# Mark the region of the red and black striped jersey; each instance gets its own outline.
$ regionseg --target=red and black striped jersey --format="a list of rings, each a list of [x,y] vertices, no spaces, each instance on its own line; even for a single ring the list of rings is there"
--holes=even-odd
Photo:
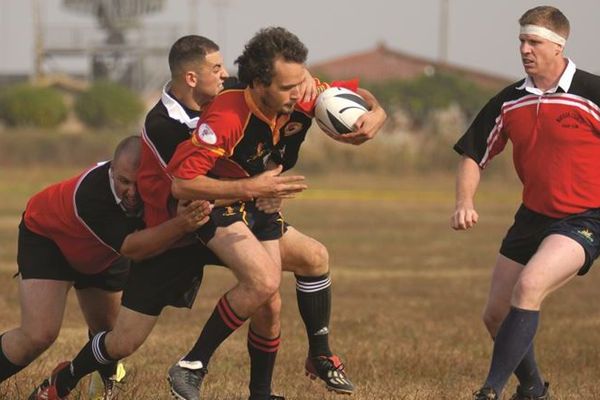
[[[559,218],[600,206],[600,77],[578,69],[571,60],[554,90],[543,92],[536,88],[529,77],[505,88],[485,105],[466,132],[454,147],[456,151],[473,159],[483,169],[493,157],[502,151],[509,139],[513,147],[513,160],[516,171],[523,184],[523,204],[531,210],[552,217]]]
[[[169,94],[169,84],[164,86],[160,101],[147,113],[142,133],[142,146],[141,161],[137,181],[138,190],[144,204],[144,219],[148,227],[153,227],[171,218],[176,210],[175,203],[170,191],[172,178],[166,171],[167,165],[179,144],[189,138],[197,124],[200,112],[186,107]]]
[[[247,87],[241,84],[238,88],[222,91],[201,115],[198,125],[191,138],[179,145],[167,168],[170,174],[183,179],[192,179],[201,175],[207,175],[218,178],[241,178],[255,175],[265,171],[269,160],[282,165],[287,169],[293,167],[297,159],[300,146],[312,121],[314,101],[298,104],[290,115],[279,115],[274,118],[266,117],[254,102]],[[345,87],[352,90],[357,90],[357,80],[342,82],[337,82],[332,85]],[[322,91],[329,87],[327,83],[317,82],[317,88]]]
[[[71,266],[78,271],[87,274],[99,273],[107,268],[120,257],[119,251],[126,237],[136,230],[144,227],[140,215],[129,216],[120,205],[120,200],[114,191],[109,173],[110,161],[90,168],[80,175],[50,186],[35,195],[29,200],[24,215],[24,222],[28,229],[55,242]]]

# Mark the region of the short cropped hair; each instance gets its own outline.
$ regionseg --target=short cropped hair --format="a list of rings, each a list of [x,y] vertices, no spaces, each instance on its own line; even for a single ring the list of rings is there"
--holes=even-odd
[[[169,52],[168,59],[170,69],[172,76],[174,76],[184,71],[188,64],[194,62],[203,62],[207,54],[209,54],[219,50],[219,46],[214,42],[206,37],[195,35],[188,35],[180,38],[173,44]]]
[[[242,54],[237,58],[235,62],[238,66],[238,77],[240,81],[251,86],[257,81],[265,86],[270,86],[275,73],[274,68],[275,60],[280,58],[287,62],[291,62],[303,64],[306,62],[308,51],[306,47],[296,35],[281,27],[269,27],[260,30],[246,45]]]
[[[136,135],[132,135],[127,137],[119,142],[114,152],[113,161],[117,160],[123,156],[130,156],[136,166],[139,166],[141,157],[141,137]]]
[[[557,33],[565,38],[568,38],[570,31],[570,23],[566,16],[557,8],[550,6],[539,6],[528,10],[520,17],[519,22],[520,26],[531,25],[536,25],[544,27],[552,31]]]

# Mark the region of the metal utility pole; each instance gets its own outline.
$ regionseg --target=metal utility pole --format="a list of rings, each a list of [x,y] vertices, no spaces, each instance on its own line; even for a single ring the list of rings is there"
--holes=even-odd
[[[34,38],[34,75],[33,77],[34,81],[39,82],[43,75],[43,54],[44,48],[43,33],[41,25],[41,21],[40,8],[39,0],[32,0],[31,4],[32,6],[32,14]]]
[[[440,0],[440,20],[438,46],[439,46],[438,53],[438,62],[442,64],[447,63],[448,59],[448,47],[449,25],[449,0]]]

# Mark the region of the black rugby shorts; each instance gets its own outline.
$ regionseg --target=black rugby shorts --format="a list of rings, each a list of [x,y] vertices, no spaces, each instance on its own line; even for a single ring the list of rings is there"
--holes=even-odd
[[[218,227],[225,227],[237,222],[242,222],[247,226],[259,241],[264,241],[277,240],[281,238],[287,229],[283,216],[279,212],[270,214],[264,213],[258,209],[253,201],[238,201],[229,206],[219,207],[215,207],[211,212],[209,221],[196,231],[197,236],[202,243],[208,243],[213,237]]]
[[[170,249],[159,255],[139,262],[133,262],[130,273],[122,298],[122,305],[130,309],[147,315],[158,316],[165,306],[182,307],[192,307],[202,280],[205,264],[223,265],[221,261],[208,249],[201,242],[183,247]]]
[[[582,275],[588,272],[595,259],[600,255],[600,209],[592,209],[578,214],[574,214],[563,218],[552,218],[533,211],[522,205],[514,217],[514,223],[509,229],[501,245],[500,253],[506,257],[521,264],[525,265],[535,253],[543,239],[552,234],[559,234],[573,239],[583,247],[585,254],[585,262],[577,274]]]
[[[72,268],[55,242],[28,229],[22,220],[19,226],[18,249],[17,256],[18,272],[23,279],[43,279],[73,282],[76,289],[96,288],[108,291],[115,292],[123,290],[128,277],[130,262],[122,257],[117,260],[107,269],[97,274],[84,274]]]

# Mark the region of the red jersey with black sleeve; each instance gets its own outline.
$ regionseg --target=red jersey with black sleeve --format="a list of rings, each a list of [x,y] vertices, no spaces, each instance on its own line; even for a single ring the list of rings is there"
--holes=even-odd
[[[161,97],[157,103],[147,114],[142,132],[141,160],[138,172],[137,186],[144,205],[144,220],[148,227],[156,226],[166,221],[176,214],[176,202],[171,195],[170,191],[172,179],[166,170],[167,165],[179,144],[188,139],[197,125],[200,112],[186,107],[175,99],[170,93],[170,84],[168,83],[163,89]]]
[[[600,206],[600,77],[578,69],[570,60],[555,89],[543,92],[536,88],[529,77],[505,88],[485,105],[466,132],[455,145],[454,150],[475,160],[484,169],[491,159],[503,150],[508,141],[512,142],[514,166],[523,185],[523,204],[529,209],[553,218],[560,218]]]
[[[269,160],[284,164],[285,169],[291,168],[296,162],[300,146],[310,126],[315,102],[297,104],[292,114],[281,114],[272,119],[265,116],[252,99],[249,88],[241,84],[240,87],[224,91],[213,101],[201,115],[197,128],[190,139],[180,144],[168,166],[168,172],[179,178],[192,179],[203,174],[217,178],[241,178],[255,175],[265,171]],[[332,85],[345,87],[351,90],[357,90],[358,81],[337,82]],[[327,83],[317,82],[318,91],[322,91],[331,86]]]
[[[120,201],[114,192],[109,173],[110,161],[88,169],[83,174],[50,186],[33,196],[28,202],[24,215],[24,223],[28,229],[53,241],[59,248],[67,260],[74,269],[85,274],[96,274],[106,269],[121,256],[119,252],[126,237],[131,233],[144,227],[140,213],[129,216],[120,205]]]

